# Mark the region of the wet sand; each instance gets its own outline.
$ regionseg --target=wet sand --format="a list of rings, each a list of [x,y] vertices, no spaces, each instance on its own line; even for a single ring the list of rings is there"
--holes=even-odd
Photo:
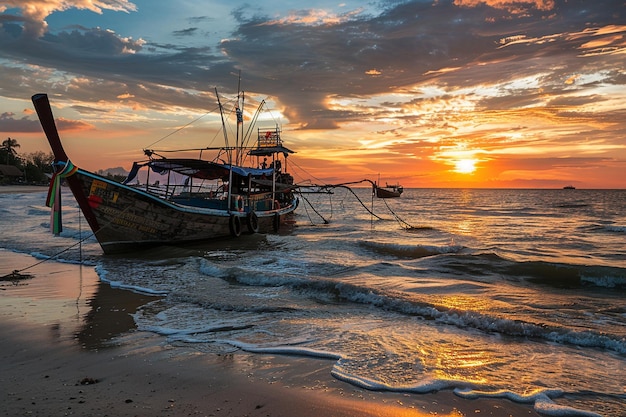
[[[0,416],[39,416],[62,415],[97,416],[430,416],[538,416],[531,406],[500,400],[469,400],[458,397],[449,391],[424,395],[366,391],[331,377],[332,361],[298,357],[251,354],[240,351],[220,354],[196,351],[192,345],[170,345],[164,337],[136,330],[130,313],[155,298],[113,288],[101,282],[92,267],[46,262],[22,272],[31,274],[33,278],[17,281],[0,281],[0,385],[3,398]],[[0,250],[0,276],[35,264],[39,261],[29,256]]]

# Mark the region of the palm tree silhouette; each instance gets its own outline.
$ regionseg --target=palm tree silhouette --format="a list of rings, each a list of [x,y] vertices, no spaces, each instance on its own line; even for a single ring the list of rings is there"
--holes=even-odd
[[[9,160],[10,156],[14,155],[14,156],[18,155],[15,149],[20,147],[20,146],[17,141],[17,140],[9,138],[2,142],[2,149],[6,150],[7,158],[7,165],[9,165]]]

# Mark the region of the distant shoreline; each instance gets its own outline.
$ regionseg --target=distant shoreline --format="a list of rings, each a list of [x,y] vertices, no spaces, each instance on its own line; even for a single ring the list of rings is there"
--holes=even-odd
[[[0,194],[19,193],[30,193],[48,191],[48,186],[24,185],[2,185],[0,188]]]

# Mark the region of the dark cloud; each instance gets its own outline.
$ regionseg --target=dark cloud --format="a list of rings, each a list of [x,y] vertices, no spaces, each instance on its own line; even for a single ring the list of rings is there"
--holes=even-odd
[[[30,121],[28,117],[16,118],[14,113],[7,112],[0,114],[0,132],[7,133],[14,133],[37,132],[41,131],[41,126],[38,121],[31,120]]]
[[[28,117],[16,118],[14,113],[2,113],[0,116],[0,132],[14,133],[39,132],[41,131],[41,126],[38,121],[33,120],[29,120]]]
[[[106,113],[106,110],[102,109],[99,109],[92,106],[85,106],[75,105],[71,107],[79,113],[88,114],[99,114]]]
[[[188,19],[189,22],[194,23],[208,22],[215,21],[215,18],[214,18],[207,16],[196,16]]]
[[[97,57],[107,56],[114,57],[122,54],[135,53],[142,51],[144,42],[140,40],[134,40],[130,38],[122,38],[110,31],[97,28],[93,29],[83,28],[78,28],[69,32],[61,32],[56,35],[46,35],[41,39],[41,43],[53,45],[57,51],[61,45],[74,53],[80,53],[87,54],[84,58],[86,61],[90,56]]]
[[[27,62],[42,69],[53,69],[55,74],[68,74],[61,83],[49,78],[51,74],[25,67],[4,67],[3,76],[8,72],[14,73],[17,83],[2,93],[7,97],[24,99],[24,89],[36,84],[41,86],[36,90],[67,95],[68,89],[76,100],[96,101],[100,100],[115,101],[117,96],[133,89],[138,97],[147,92],[145,106],[159,108],[175,105],[203,107],[206,103],[200,104],[199,97],[192,94],[172,94],[166,86],[201,91],[209,88],[207,68],[222,62],[224,58],[212,56],[210,48],[194,48],[166,45],[153,45],[155,53],[141,53],[145,45],[144,41],[123,38],[112,32],[100,29],[77,28],[70,32],[64,31],[57,34],[48,34],[40,39],[34,40],[27,38],[8,38],[6,32],[2,33],[0,27],[0,49],[5,60],[10,59],[16,62]],[[96,87],[92,91],[72,88],[73,79],[82,77],[89,79],[87,87]],[[160,97],[155,96],[158,92],[165,93]],[[99,90],[98,86],[106,87]],[[230,64],[228,70],[233,70]]]
[[[308,123],[308,127],[328,127],[350,119],[351,115],[329,110],[325,102],[329,96],[355,97],[386,93],[392,88],[427,82],[435,79],[452,88],[487,82],[491,83],[552,70],[560,86],[564,78],[581,69],[582,61],[577,56],[583,44],[595,35],[571,36],[570,32],[578,32],[590,26],[617,23],[625,19],[617,1],[591,3],[582,1],[558,2],[553,10],[527,9],[522,17],[509,15],[506,10],[488,7],[460,8],[449,2],[430,2],[414,1],[392,5],[379,16],[358,16],[342,22],[317,25],[305,25],[297,21],[272,22],[268,17],[257,16],[244,20],[239,14],[240,27],[231,40],[223,42],[222,47],[228,56],[242,68],[257,90],[277,95],[289,110],[290,121]],[[522,34],[528,42],[502,47],[502,39]],[[606,66],[614,68],[618,61],[617,57],[606,60]],[[519,105],[534,100],[521,94]],[[442,74],[441,70],[449,67],[459,68]],[[369,70],[376,70],[376,76],[368,75]]]
[[[231,93],[236,82],[231,74],[241,68],[246,90],[278,98],[291,122],[309,128],[334,128],[345,122],[360,120],[371,111],[365,106],[358,112],[329,106],[328,99],[333,97],[356,98],[388,93],[392,90],[435,81],[451,91],[472,85],[501,83],[528,75],[543,74],[541,91],[513,85],[498,99],[482,103],[486,109],[534,105],[545,94],[560,92],[567,88],[584,88],[579,85],[569,86],[564,82],[574,74],[584,72],[587,63],[597,69],[613,70],[611,81],[624,84],[624,75],[614,68],[623,66],[619,53],[590,61],[582,57],[586,49],[597,51],[588,44],[612,36],[585,30],[625,22],[623,1],[560,1],[551,8],[534,7],[526,1],[522,13],[514,13],[489,1],[460,2],[463,8],[450,1],[413,1],[385,3],[385,8],[379,15],[349,14],[327,22],[303,23],[303,12],[277,21],[271,17],[238,10],[233,13],[239,24],[229,40],[201,48],[191,48],[184,45],[148,43],[99,28],[75,27],[36,39],[20,36],[20,18],[4,15],[0,20],[0,52],[5,59],[52,69],[56,72],[89,78],[88,86],[66,89],[64,85],[43,79],[27,82],[20,78],[20,88],[8,89],[6,96],[22,98],[24,88],[36,83],[65,95],[69,90],[75,99],[115,101],[120,94],[132,95],[145,106],[161,110],[172,106],[206,108],[206,96],[199,92],[212,93],[213,85]],[[174,32],[179,37],[197,35],[198,29],[191,27]],[[196,22],[212,19],[205,16],[191,18]]]
[[[14,113],[7,112],[0,114],[0,131],[10,133],[25,133],[42,132],[41,123],[37,120],[32,120],[27,116],[20,118],[16,118]],[[63,118],[57,118],[56,121],[57,126],[60,131],[67,130],[84,130],[93,128],[92,125],[80,121],[70,120]]]
[[[198,28],[194,27],[193,28],[189,28],[178,30],[173,32],[173,35],[179,37],[192,36],[196,34],[198,30]]]

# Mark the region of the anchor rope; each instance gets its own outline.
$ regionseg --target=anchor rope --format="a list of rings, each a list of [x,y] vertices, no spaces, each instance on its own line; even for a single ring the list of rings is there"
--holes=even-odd
[[[405,229],[409,230],[412,229],[416,229],[416,227],[411,225],[407,222],[399,217],[389,206],[385,198],[383,201],[385,205],[389,211],[394,217],[399,224]]]
[[[347,185],[340,184],[335,187],[340,188],[344,188],[350,191],[361,205],[369,214],[373,216],[377,219],[380,220],[385,220],[379,216],[369,209],[358,196],[352,189],[352,188],[345,186]],[[368,181],[370,180],[368,180],[363,180],[359,182]]]
[[[328,224],[330,222],[324,218],[315,208],[307,198],[301,193],[299,193],[300,196],[311,208],[324,222],[324,224]],[[308,216],[311,223],[311,224],[315,224],[314,223],[309,214],[305,204],[305,211],[307,212],[307,216]]]
[[[77,242],[54,254],[31,265],[21,269],[17,269],[8,274],[4,275],[5,276],[0,277],[0,280],[11,277],[11,276],[20,274],[22,272],[32,268],[39,265],[43,263],[51,260],[81,244],[86,240],[90,238],[96,234],[92,233],[87,236],[87,237],[83,238]],[[82,259],[81,262],[82,265]]]
[[[366,182],[368,182],[374,185],[372,181],[368,179],[362,179],[364,180],[335,184],[329,184],[319,185],[311,184],[305,185],[299,185],[299,187],[316,187],[323,189],[341,188],[350,192],[359,203],[370,215],[379,220],[385,220],[374,212],[373,209],[369,209],[362,200],[349,185],[360,184]],[[383,199],[385,206],[389,212],[402,228],[406,230],[413,230],[418,229],[421,227],[414,226],[403,219],[392,209],[384,198]],[[324,224],[329,224],[328,220],[324,218],[308,199],[303,194],[301,191],[299,194],[317,215],[324,220]],[[332,197],[329,197],[331,212],[331,218],[333,209],[332,201]],[[308,213],[305,205],[305,209],[307,211],[307,215],[311,224],[315,224]],[[343,206],[344,197],[340,201]]]
[[[37,262],[31,265],[21,269],[17,269],[12,271],[12,272],[0,277],[0,280],[4,280],[13,276],[19,275],[22,272],[30,269],[39,265],[43,263],[54,259],[66,252],[80,245],[80,251],[79,255],[80,259],[80,264],[84,263],[83,262],[82,257],[82,243],[91,238],[96,236],[98,233],[112,224],[118,218],[130,208],[130,206],[120,212],[120,214],[104,225],[96,232],[90,232],[87,236],[82,238],[77,242],[48,257]],[[79,208],[79,236],[82,235],[82,232],[80,224],[80,216],[82,213]]]

